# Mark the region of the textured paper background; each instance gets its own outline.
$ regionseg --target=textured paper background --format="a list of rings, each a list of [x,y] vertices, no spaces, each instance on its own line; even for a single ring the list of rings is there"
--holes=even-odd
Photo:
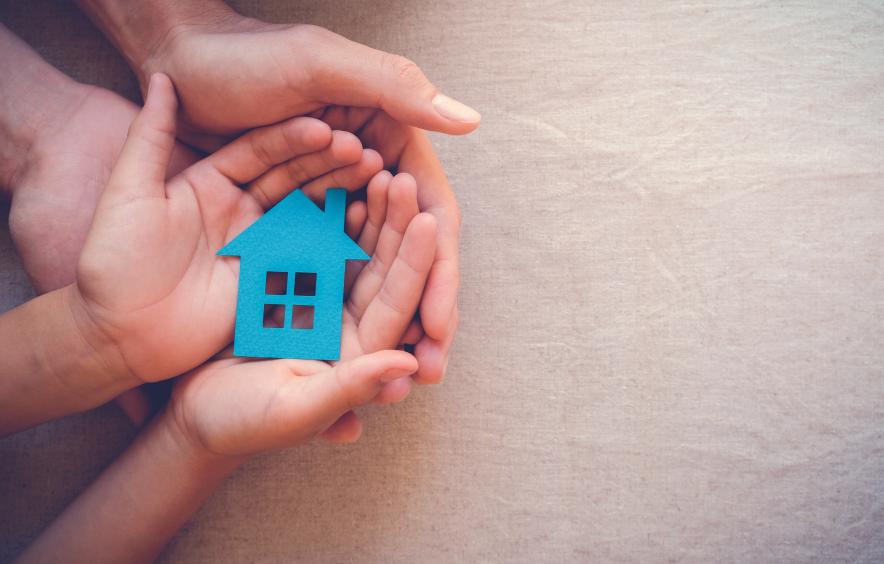
[[[473,2],[465,1],[238,2],[244,12],[270,19],[311,21],[378,48],[410,55],[444,90],[483,111],[483,128],[467,138],[434,138],[463,208],[461,328],[444,386],[420,389],[402,406],[367,411],[367,432],[360,444],[343,449],[317,445],[259,458],[229,480],[163,554],[167,562],[574,562],[871,562],[884,560],[884,58],[884,9],[879,2]],[[15,554],[124,447],[134,432],[113,408],[50,424],[0,442],[0,560]],[[71,5],[42,1],[3,1],[2,20],[66,72],[134,96],[136,88],[123,63]],[[30,293],[7,239],[3,238],[0,268],[4,308],[25,299]]]

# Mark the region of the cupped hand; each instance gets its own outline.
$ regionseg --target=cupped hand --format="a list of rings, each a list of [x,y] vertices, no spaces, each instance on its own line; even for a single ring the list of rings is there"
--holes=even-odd
[[[242,359],[225,358],[210,362],[177,381],[166,414],[188,441],[213,454],[228,456],[248,455],[268,449],[292,446],[318,435],[335,442],[351,442],[360,436],[362,425],[352,410],[369,402],[391,403],[403,400],[411,390],[411,376],[418,368],[416,359],[406,352],[392,350],[408,335],[435,253],[435,220],[431,215],[418,212],[414,179],[405,173],[394,177],[382,171],[369,183],[367,219],[362,227],[353,221],[347,231],[358,236],[359,244],[372,257],[369,263],[351,268],[349,295],[345,301],[340,363],[297,360],[249,361]],[[281,318],[282,310],[271,314]]]
[[[367,47],[320,27],[300,24],[272,24],[241,16],[232,11],[224,11],[205,18],[193,18],[176,24],[136,70],[144,87],[150,74],[160,72],[172,77],[181,100],[182,136],[201,146],[210,146],[223,137],[299,115],[303,115],[330,105],[381,108],[398,121],[426,129],[452,134],[466,134],[478,127],[481,117],[476,111],[440,93],[414,63],[404,58]]]
[[[238,263],[218,257],[214,253],[262,215],[264,209],[298,185],[309,195],[318,196],[332,183],[356,189],[382,167],[378,154],[366,150],[358,162],[310,180],[317,170],[325,170],[333,134],[326,124],[311,118],[297,118],[250,132],[166,181],[165,174],[174,145],[176,101],[174,89],[167,76],[155,75],[143,109],[135,121],[100,200],[78,265],[76,285],[86,338],[101,339],[108,363],[144,382],[161,380],[187,371],[216,353],[231,340],[235,310]]]
[[[460,215],[453,192],[430,143],[421,128],[453,134],[469,133],[479,125],[479,113],[439,93],[415,64],[402,57],[372,49],[315,26],[270,24],[225,11],[206,19],[194,18],[177,24],[141,66],[141,77],[158,70],[172,76],[182,102],[182,120],[186,140],[208,148],[218,143],[219,137],[305,113],[327,121],[332,127],[354,132],[366,146],[381,153],[386,168],[410,173],[418,180],[418,208],[434,215],[438,224],[438,251],[418,318],[426,334],[415,350],[421,366],[415,380],[422,383],[437,383],[444,375],[458,320],[456,300],[459,283],[458,246]]]

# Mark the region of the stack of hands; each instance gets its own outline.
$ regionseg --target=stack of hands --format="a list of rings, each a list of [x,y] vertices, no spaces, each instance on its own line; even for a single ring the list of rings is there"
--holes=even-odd
[[[117,398],[134,423],[146,426],[135,442],[21,557],[28,561],[53,561],[61,552],[67,561],[149,561],[229,472],[258,452],[300,444],[317,436],[333,442],[353,442],[362,431],[355,407],[402,401],[416,383],[436,383],[443,377],[457,321],[459,211],[444,174],[422,129],[463,135],[479,125],[478,113],[439,93],[415,65],[404,59],[374,50],[313,26],[269,24],[240,16],[223,4],[210,2],[84,0],[79,3],[126,56],[146,92],[142,110],[110,92],[76,83],[52,68],[4,28],[0,28],[0,182],[11,201],[9,229],[39,296],[0,317],[0,434],[4,435]],[[239,261],[215,255],[217,251],[297,187],[319,203],[330,186],[365,191],[347,207],[346,232],[373,258],[366,264],[348,265],[340,362],[297,360],[249,361],[231,356]],[[171,380],[171,391],[159,402],[143,386]]]

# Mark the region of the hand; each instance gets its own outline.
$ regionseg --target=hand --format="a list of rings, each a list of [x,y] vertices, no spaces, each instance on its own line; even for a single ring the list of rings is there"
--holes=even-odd
[[[217,144],[219,136],[226,137],[254,127],[271,124],[293,116],[308,114],[331,104],[382,109],[398,121],[426,129],[452,134],[466,134],[478,127],[481,117],[474,110],[438,92],[416,65],[409,60],[361,45],[320,27],[307,25],[272,24],[241,16],[229,9],[208,3],[201,8],[202,13],[173,23],[144,59],[134,64],[143,88],[148,77],[157,71],[170,75],[181,99],[182,135],[202,146]]]
[[[292,116],[308,114],[327,121],[332,127],[354,132],[363,143],[381,153],[385,167],[411,173],[417,179],[419,208],[434,215],[438,223],[438,253],[420,311],[420,320],[426,334],[415,350],[421,366],[416,381],[431,384],[442,379],[458,321],[456,298],[459,281],[458,237],[460,218],[455,197],[428,139],[417,127],[455,134],[467,133],[479,126],[480,114],[438,93],[417,66],[406,59],[357,44],[327,30],[313,26],[269,24],[240,16],[225,8],[216,10],[211,3],[201,5],[199,12],[173,22],[149,54],[133,63],[144,84],[151,71],[169,73],[180,93],[185,138],[204,147],[218,144],[218,135],[224,136],[252,127],[269,124]]]
[[[111,344],[96,348],[109,351],[107,362],[119,371],[130,372],[140,383],[161,380],[189,370],[212,355],[231,340],[239,263],[215,256],[215,252],[261,215],[263,211],[299,183],[307,195],[319,196],[332,184],[356,189],[381,168],[379,156],[367,150],[358,162],[307,182],[317,170],[327,170],[329,155],[325,153],[334,136],[326,124],[311,118],[297,118],[247,134],[166,182],[165,173],[174,143],[176,97],[168,77],[155,76],[143,110],[135,120],[100,201],[78,265],[76,287],[87,337]],[[360,209],[351,207],[350,216]]]
[[[420,365],[415,381],[419,383],[438,383],[444,376],[459,317],[456,299],[459,282],[459,262],[458,247],[460,216],[456,201],[439,162],[424,132],[395,120],[381,110],[332,106],[315,115],[336,129],[357,132],[364,145],[378,151],[386,164],[411,175],[416,181],[419,188],[417,193],[419,209],[436,217],[438,238],[435,260],[420,305],[420,321],[424,333],[416,344],[415,353]]]
[[[0,121],[6,125],[3,136],[12,139],[24,137],[21,151],[3,151],[5,167],[15,172],[2,179],[3,187],[11,198],[9,221],[11,235],[33,285],[40,294],[68,285],[74,281],[77,260],[92,220],[94,209],[125,139],[126,130],[139,111],[135,105],[112,92],[93,86],[77,83],[50,66],[26,45],[0,25],[0,68],[12,84],[4,83],[3,96],[8,103],[4,105]],[[184,145],[175,144],[168,174],[172,175],[196,161],[196,155]]]
[[[373,258],[366,266],[353,268],[350,274],[355,278],[345,304],[341,348],[341,362],[330,363],[300,360],[249,361],[228,358],[211,362],[177,381],[165,417],[171,417],[187,442],[218,456],[244,456],[268,449],[292,446],[318,435],[335,442],[352,442],[360,436],[362,426],[352,409],[370,402],[389,403],[403,400],[410,391],[412,373],[417,370],[417,360],[403,351],[383,350],[396,347],[407,334],[433,261],[435,246],[435,220],[431,215],[418,213],[414,179],[405,173],[394,177],[382,171],[368,185],[368,219],[359,237],[359,245]],[[360,228],[355,222],[349,230],[352,235]]]

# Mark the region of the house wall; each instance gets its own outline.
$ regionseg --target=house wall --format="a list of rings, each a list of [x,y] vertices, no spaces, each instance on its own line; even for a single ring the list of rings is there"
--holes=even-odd
[[[340,348],[344,269],[343,261],[332,260],[328,257],[302,257],[299,262],[271,261],[246,256],[241,258],[234,351],[237,356],[278,358],[305,358],[325,360],[335,360],[339,358]],[[317,273],[317,283],[315,296],[292,296],[293,277],[296,272]],[[314,327],[310,329],[291,329],[291,308],[294,303],[301,305],[314,305]],[[263,322],[264,305],[278,302],[286,304],[285,327],[265,327]],[[267,272],[288,272],[289,280],[285,296],[269,296],[265,294]]]

